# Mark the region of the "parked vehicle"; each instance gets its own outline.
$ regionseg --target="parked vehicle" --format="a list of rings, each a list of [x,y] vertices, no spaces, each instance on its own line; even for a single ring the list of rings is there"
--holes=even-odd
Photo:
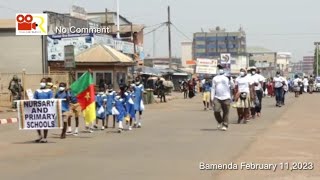
[[[315,91],[320,92],[320,77],[316,77],[315,82]]]

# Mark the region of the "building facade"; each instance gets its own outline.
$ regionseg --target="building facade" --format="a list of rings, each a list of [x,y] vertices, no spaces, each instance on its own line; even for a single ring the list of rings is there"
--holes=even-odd
[[[188,63],[187,62],[193,59],[192,54],[192,44],[194,43],[190,42],[182,42],[181,45],[181,62],[183,67],[189,67]]]
[[[242,56],[246,56],[246,36],[245,32],[241,29],[237,32],[227,32],[224,30],[219,30],[219,28],[216,29],[216,30],[208,32],[200,32],[194,33],[193,44],[193,59],[202,58],[219,58],[221,53],[229,53],[234,57]]]
[[[305,56],[303,57],[302,66],[302,71],[307,74],[313,74],[314,70],[314,56]]]

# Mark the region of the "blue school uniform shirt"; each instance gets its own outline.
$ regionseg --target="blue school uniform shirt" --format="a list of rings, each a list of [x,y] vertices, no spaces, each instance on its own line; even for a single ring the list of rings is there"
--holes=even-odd
[[[117,115],[117,122],[122,121],[123,121],[123,120],[126,115],[125,104],[125,100],[121,98],[119,99],[115,99],[115,106],[119,113],[119,115]]]
[[[135,118],[135,114],[134,103],[133,99],[134,95],[133,92],[127,91],[129,92],[124,93],[125,97],[125,101],[127,116],[128,114],[131,118]]]
[[[69,103],[68,99],[69,100],[71,96],[69,92],[67,91],[58,91],[55,96],[56,99],[66,99],[64,100],[63,100],[61,105],[62,107],[62,112],[65,112],[69,111]]]
[[[51,89],[37,89],[34,94],[34,99],[52,99],[53,97],[53,93]]]
[[[107,105],[106,112],[107,110],[107,115],[112,115],[112,109],[114,102],[116,94],[116,92],[114,91],[110,92],[107,92],[106,97],[107,95],[106,99],[107,97]]]
[[[134,107],[136,111],[142,111],[141,106],[142,97],[144,90],[144,86],[141,84],[137,86],[134,86],[134,94],[135,98],[134,103]]]
[[[99,119],[103,119],[103,120],[105,119],[106,111],[103,111],[105,112],[99,114],[98,112],[101,107],[105,105],[104,103],[107,101],[107,96],[104,94],[97,94],[95,98],[96,104],[96,114]]]

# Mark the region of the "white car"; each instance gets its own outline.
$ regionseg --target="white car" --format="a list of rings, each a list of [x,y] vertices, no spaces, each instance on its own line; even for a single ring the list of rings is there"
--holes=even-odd
[[[317,77],[316,80],[315,85],[315,89],[318,93],[320,90],[320,77]]]

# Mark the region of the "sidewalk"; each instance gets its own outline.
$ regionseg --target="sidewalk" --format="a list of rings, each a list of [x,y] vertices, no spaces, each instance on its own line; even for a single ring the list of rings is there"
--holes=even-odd
[[[320,161],[320,125],[319,110],[320,94],[305,94],[299,97],[269,129],[257,137],[257,139],[248,147],[247,151],[241,154],[233,163],[240,165],[241,162],[267,164],[265,163],[278,164],[276,171],[268,170],[246,170],[220,171],[218,178],[222,180],[229,179],[246,180],[255,179],[282,179],[287,180],[320,179],[320,173],[319,169]],[[280,163],[285,163],[286,161],[292,168],[294,163],[313,163],[315,169],[311,170],[296,170],[292,171],[288,170],[281,170]],[[299,168],[308,168],[310,165],[304,165]]]

